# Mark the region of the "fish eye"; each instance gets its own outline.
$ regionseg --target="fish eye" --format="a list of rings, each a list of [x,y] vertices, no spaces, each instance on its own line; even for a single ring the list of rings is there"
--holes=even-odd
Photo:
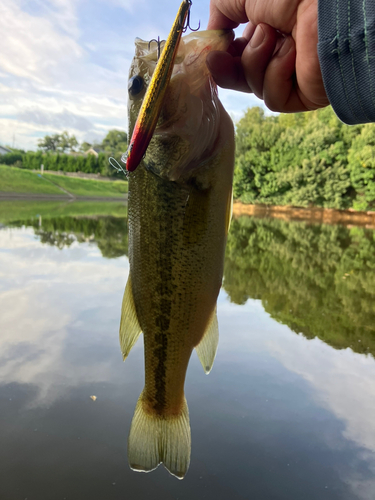
[[[138,75],[131,77],[128,83],[128,91],[131,96],[135,96],[139,94],[142,90],[144,86],[144,81],[142,77]]]

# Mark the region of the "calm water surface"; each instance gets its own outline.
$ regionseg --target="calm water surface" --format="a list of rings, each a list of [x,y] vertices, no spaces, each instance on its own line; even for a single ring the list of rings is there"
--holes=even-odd
[[[173,499],[336,500],[375,499],[375,235],[371,230],[247,218],[233,220],[227,249],[224,283],[218,302],[220,345],[212,372],[206,377],[194,352],[187,372],[186,389],[192,434],[191,466],[183,482],[175,479],[162,467],[148,475],[130,471],[126,455],[127,436],[136,402],[143,386],[143,346],[141,338],[123,364],[118,338],[121,301],[128,273],[126,207],[116,205],[52,204],[0,203],[0,444],[0,500],[50,500]]]

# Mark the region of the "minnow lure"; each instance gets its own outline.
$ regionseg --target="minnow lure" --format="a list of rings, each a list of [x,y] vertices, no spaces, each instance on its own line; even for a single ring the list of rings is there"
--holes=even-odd
[[[144,156],[155,129],[162,107],[166,92],[171,76],[175,59],[182,33],[189,27],[190,9],[192,4],[192,0],[183,0],[181,4],[173,25],[160,56],[145,96],[135,125],[126,155],[126,170],[131,172],[135,170]]]

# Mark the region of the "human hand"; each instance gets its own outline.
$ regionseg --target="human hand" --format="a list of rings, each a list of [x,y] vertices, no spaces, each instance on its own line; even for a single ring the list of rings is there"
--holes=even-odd
[[[211,0],[208,29],[232,29],[243,23],[247,23],[242,37],[234,40],[227,53],[213,52],[208,55],[207,64],[216,82],[219,86],[244,92],[252,92],[264,101],[269,109],[280,112],[295,112],[311,110],[326,106],[329,102],[325,91],[317,52],[318,34],[317,21],[318,13],[317,0]]]

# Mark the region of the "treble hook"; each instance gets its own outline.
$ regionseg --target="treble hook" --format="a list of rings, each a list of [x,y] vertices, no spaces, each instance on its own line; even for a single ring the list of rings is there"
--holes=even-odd
[[[161,44],[166,41],[164,40],[160,40],[160,38],[158,35],[158,39],[151,39],[148,44],[148,49],[150,52],[151,43],[154,42],[157,44],[157,58],[159,61],[161,50]]]
[[[200,28],[200,20],[196,29],[191,28],[190,23],[190,9],[192,5],[192,0],[185,0],[189,5],[189,9],[187,14],[187,18],[186,25],[184,26],[182,26],[182,30],[180,30],[184,33],[186,32],[188,28],[192,31],[195,32],[199,30]]]

